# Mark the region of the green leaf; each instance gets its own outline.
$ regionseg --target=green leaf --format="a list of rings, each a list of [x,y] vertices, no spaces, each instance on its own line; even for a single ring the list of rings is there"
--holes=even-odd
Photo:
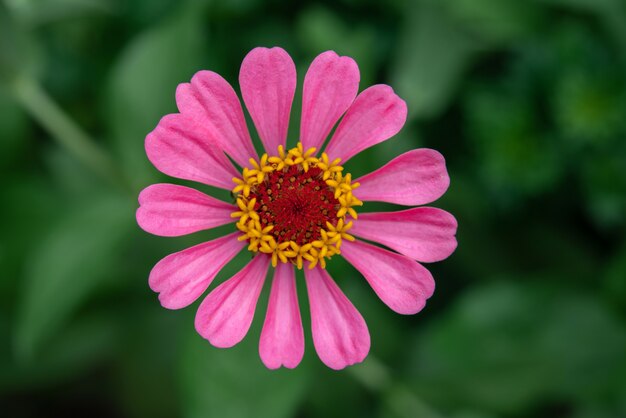
[[[15,18],[4,2],[0,2],[0,84],[13,82],[20,72],[24,72],[30,64],[31,55],[32,51],[29,37],[23,27],[16,22]]]
[[[0,373],[0,390],[17,388],[28,389],[45,385],[53,385],[57,382],[77,376],[86,371],[96,363],[110,356],[118,341],[119,334],[118,325],[112,317],[99,313],[82,316],[66,326],[52,337],[46,344],[46,348],[36,360],[29,363],[20,363],[12,362],[13,356],[9,353],[1,352]],[[5,338],[6,332],[0,327],[0,337]]]
[[[459,24],[465,27],[474,34],[488,42],[499,45],[515,41],[525,36],[535,34],[542,19],[541,10],[538,4],[534,1],[521,2],[516,0],[443,0],[443,6],[453,19]]]
[[[134,224],[132,208],[127,200],[114,196],[102,196],[93,198],[83,205],[79,205],[49,231],[41,236],[30,256],[26,257],[28,264],[25,268],[24,286],[22,290],[17,321],[15,329],[15,348],[17,357],[27,361],[31,360],[48,338],[58,332],[72,315],[111,275],[111,271],[120,261],[120,254],[123,241]]]
[[[26,115],[19,107],[16,101],[13,100],[6,90],[0,87],[0,132],[2,132],[2,139],[0,142],[0,167],[9,167],[14,165],[20,154],[26,148],[28,128]]]
[[[521,197],[538,194],[553,186],[560,178],[563,168],[561,163],[562,153],[557,147],[557,143],[545,133],[539,130],[539,119],[535,112],[534,105],[526,90],[522,88],[527,82],[514,78],[515,82],[501,86],[492,82],[481,84],[474,88],[470,89],[464,104],[467,121],[467,130],[472,147],[476,154],[476,170],[481,176],[482,181],[494,192],[499,201],[509,204],[516,201]]]
[[[580,67],[575,70],[569,69],[560,74],[554,85],[553,99],[552,99],[556,122],[560,130],[570,141],[595,146],[606,146],[613,139],[625,131],[624,113],[626,115],[626,95],[623,91],[621,77],[610,70],[596,71]]]
[[[622,4],[620,4],[621,0],[539,0],[539,3],[542,3],[566,7],[576,10],[585,11],[593,11],[598,12],[619,9]]]
[[[623,174],[626,163],[626,147],[621,143],[601,154],[588,152],[582,164],[582,183],[586,198],[586,204],[595,222],[600,226],[607,230],[623,225],[626,220],[626,178]]]
[[[106,105],[106,110],[114,143],[130,177],[135,181],[135,186],[143,186],[151,182],[157,172],[150,164],[144,151],[144,138],[157,124],[161,117],[169,113],[177,112],[175,101],[175,90],[178,83],[188,82],[193,74],[202,68],[203,58],[203,46],[207,40],[202,29],[200,15],[191,6],[150,30],[139,35],[127,45],[121,54],[110,75]]]
[[[124,346],[115,359],[117,367],[113,384],[119,392],[124,417],[133,417],[170,418],[180,416],[180,393],[177,380],[177,360],[180,353],[180,341],[172,336],[180,334],[181,328],[188,329],[190,324],[186,319],[186,315],[178,315],[161,307],[154,297],[146,297],[147,290],[141,294],[141,302],[129,303],[117,310],[116,315],[124,321]]]
[[[615,42],[621,50],[622,60],[626,60],[626,5],[623,0],[540,0],[544,3],[568,8],[578,13],[583,12],[594,14],[601,22],[606,29],[612,36]]]
[[[112,14],[114,11],[114,5],[108,0],[8,0],[7,3],[21,20],[33,24],[37,24],[48,23],[64,19],[82,17],[86,15],[101,13]]]
[[[226,349],[217,349],[194,333],[187,338],[182,356],[181,370],[184,416],[192,418],[215,416],[233,418],[284,418],[293,416],[306,393],[309,369],[303,364],[293,370],[282,368],[274,371],[266,369],[259,358],[258,349],[258,332],[254,337],[249,334],[243,342],[232,348]],[[258,308],[257,315],[262,315],[263,310]]]
[[[608,300],[614,302],[615,306],[619,307],[622,312],[626,312],[626,280],[623,279],[626,277],[626,241],[608,264],[607,272],[605,280],[605,291]]]
[[[314,6],[300,14],[297,26],[297,33],[302,47],[312,57],[326,50],[335,50],[338,54],[351,56],[358,63],[361,76],[361,86],[367,86],[373,83],[380,59],[379,51],[384,50],[380,39],[371,26],[347,24],[339,16],[328,9],[320,6]]]
[[[406,22],[396,60],[392,69],[391,84],[400,96],[408,102],[409,118],[427,118],[436,116],[448,105],[464,72],[481,45],[455,24],[438,5],[423,1],[411,10]]]
[[[22,281],[22,274],[26,257],[30,255],[34,243],[41,239],[41,231],[49,227],[50,223],[59,218],[62,199],[51,186],[49,182],[31,172],[12,170],[14,175],[4,176],[4,184],[0,191],[0,202],[19,202],[19,204],[9,204],[0,206],[0,229],[6,239],[0,240],[0,269],[2,276],[0,283],[0,305],[14,313],[17,305],[16,295],[18,286]]]
[[[593,297],[538,285],[502,282],[467,293],[447,315],[443,317],[418,338],[412,367],[419,393],[435,404],[455,405],[501,414],[517,414],[523,416],[544,399],[569,399],[574,402],[589,403],[615,395],[615,386],[620,380],[626,364],[623,354],[626,349],[626,335],[622,324],[600,303]]]

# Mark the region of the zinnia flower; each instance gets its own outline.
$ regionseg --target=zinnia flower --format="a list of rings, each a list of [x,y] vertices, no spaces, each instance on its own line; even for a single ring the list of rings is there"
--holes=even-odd
[[[179,236],[235,222],[232,233],[167,256],[152,269],[148,282],[165,308],[179,309],[190,305],[205,292],[224,265],[245,248],[252,253],[252,260],[231,278],[216,287],[200,304],[195,321],[196,331],[216,347],[230,347],[241,341],[249,329],[269,266],[273,265],[273,279],[259,347],[260,357],[267,368],[297,367],[304,354],[304,336],[297,295],[295,269],[303,269],[309,299],[313,342],[321,361],[337,370],[364,360],[370,350],[370,336],[364,319],[324,268],[330,258],[342,256],[361,273],[383,302],[399,314],[416,314],[435,290],[432,275],[418,262],[435,262],[446,258],[456,249],[456,220],[448,212],[427,206],[394,212],[356,214],[366,201],[378,201],[410,206],[427,204],[442,196],[450,184],[443,156],[431,149],[418,149],[404,153],[377,170],[354,180],[343,167],[354,155],[395,135],[406,121],[407,107],[388,85],[373,85],[357,95],[360,75],[355,61],[329,50],[315,57],[304,78],[301,125],[298,145],[288,150],[286,143],[290,112],[296,86],[296,69],[290,56],[281,48],[254,48],[242,62],[239,78],[242,96],[266,152],[260,158],[253,147],[238,96],[228,82],[212,71],[201,71],[176,89],[176,102],[180,113],[164,116],[145,141],[147,156],[157,169],[168,175],[233,191],[234,203],[223,202],[191,188],[170,184],[154,184],[139,194],[138,224],[146,231],[159,236]],[[318,151],[341,118],[323,153]],[[354,237],[384,245],[386,249]],[[242,168],[237,169],[228,157]]]

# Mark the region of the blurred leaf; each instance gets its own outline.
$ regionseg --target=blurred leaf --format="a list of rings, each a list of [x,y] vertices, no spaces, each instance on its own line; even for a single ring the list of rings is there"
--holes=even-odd
[[[4,2],[0,2],[0,84],[10,82],[25,68],[30,50],[30,45],[27,38],[27,35],[23,28],[15,21],[14,17]]]
[[[120,260],[121,245],[130,228],[134,224],[132,215],[133,211],[128,201],[115,196],[101,196],[93,198],[82,205],[78,205],[60,222],[52,226],[51,230],[40,238],[28,260],[15,331],[15,345],[16,355],[23,360],[30,360],[47,340],[51,336],[63,328],[64,323],[99,287],[111,274],[111,270]]]
[[[559,178],[562,168],[560,157],[563,153],[558,151],[555,141],[539,130],[539,122],[528,90],[524,89],[518,79],[501,87],[497,87],[491,81],[489,87],[481,85],[471,90],[466,99],[465,109],[468,120],[467,125],[470,140],[476,156],[477,171],[486,185],[492,190],[501,202],[509,203],[523,196],[536,194],[550,188]]]
[[[596,80],[579,80],[589,84],[594,84],[602,86],[608,81],[612,81],[621,74],[618,66],[614,49],[611,44],[607,41],[605,33],[599,31],[580,18],[568,18],[556,23],[548,34],[545,42],[535,48],[523,48],[522,50],[527,56],[529,52],[538,52],[543,59],[549,63],[549,68],[538,66],[535,70],[537,74],[545,78],[547,83],[558,85],[558,81],[562,78],[569,78],[574,77],[591,79],[596,78]],[[553,85],[547,84],[546,88],[551,89]],[[604,77],[610,79],[605,81]]]
[[[302,364],[296,370],[291,370],[282,368],[274,371],[266,369],[259,358],[258,349],[258,332],[254,337],[250,334],[234,348],[220,349],[213,347],[194,332],[187,337],[182,355],[181,370],[184,416],[192,418],[215,416],[234,418],[284,418],[293,416],[307,391],[309,369]],[[263,310],[258,309],[257,318]]]
[[[594,152],[587,152],[582,165],[582,184],[587,197],[586,202],[595,222],[600,226],[608,230],[616,226],[623,225],[626,219],[626,176],[624,176],[624,167],[626,167],[626,147],[621,144],[602,153]]]
[[[19,153],[25,149],[28,142],[28,128],[26,115],[8,93],[8,92],[0,86],[0,134],[3,138],[0,141],[0,167],[9,167],[16,164]]]
[[[475,410],[470,411],[462,410],[463,411],[458,411],[450,417],[453,418],[497,418],[497,416],[493,414],[488,413],[481,411],[473,411]]]
[[[93,366],[96,362],[101,361],[110,355],[117,342],[118,330],[114,318],[100,314],[92,314],[78,318],[56,333],[46,344],[46,348],[34,362],[28,364],[11,362],[13,355],[8,353],[2,355],[2,360],[8,360],[9,364],[0,363],[0,390],[21,390],[42,385],[55,385],[58,381],[76,376]],[[0,329],[0,335],[4,336]]]
[[[619,9],[619,7],[624,4],[619,0],[538,0],[539,3],[549,4],[561,6],[568,7],[575,9],[586,11],[602,11]]]
[[[207,39],[203,33],[200,18],[193,8],[188,8],[132,40],[121,54],[110,75],[106,108],[108,120],[117,150],[126,167],[127,173],[133,180],[136,186],[150,183],[156,173],[147,159],[144,148],[144,138],[156,125],[162,116],[177,111],[175,101],[175,91],[177,84],[189,81],[193,73],[201,69],[203,61],[203,47]]]
[[[253,13],[258,12],[258,6],[263,3],[263,0],[234,0],[222,1],[202,0],[198,0],[201,1],[212,2],[212,12],[217,16],[224,20],[227,18],[232,18],[232,16],[243,15],[246,13]]]
[[[146,289],[139,296],[141,300],[120,308],[116,314],[124,318],[124,347],[117,357],[118,363],[114,384],[124,406],[124,417],[133,417],[170,418],[180,416],[180,395],[176,379],[176,359],[181,355],[180,339],[175,338],[180,332],[181,327],[188,328],[191,318],[183,312],[177,313],[164,309],[156,302],[156,298],[145,297],[150,290]]]
[[[211,68],[222,75],[236,87],[239,67],[243,58],[250,50],[258,46],[279,46],[289,52],[295,51],[296,37],[290,23],[271,14],[262,19],[254,19],[249,27],[243,28],[235,21],[230,22],[226,19],[214,17],[216,30],[224,33],[218,34],[212,39],[213,43],[210,52]],[[233,40],[231,34],[233,30],[241,32],[240,44]],[[249,122],[249,128],[254,128]],[[220,27],[221,23],[225,26]]]
[[[51,181],[58,187],[57,193],[62,193],[65,199],[73,199],[82,200],[85,195],[89,194],[97,187],[104,189],[95,173],[86,169],[86,166],[79,161],[60,147],[50,147],[43,156],[46,164],[46,168],[49,172]]]
[[[142,25],[149,25],[164,19],[168,14],[176,14],[177,6],[181,1],[171,0],[134,0],[129,2],[123,2],[124,10],[125,15],[129,17],[131,21],[136,22]]]
[[[551,96],[556,122],[561,132],[566,138],[579,143],[586,143],[595,146],[605,146],[612,138],[625,131],[626,122],[624,118],[626,111],[626,92],[618,75],[614,73],[614,63],[610,68],[604,67],[595,71],[580,65],[575,68],[563,68],[554,85],[554,91]]]
[[[622,62],[626,62],[626,5],[623,0],[540,0],[541,2],[569,8],[577,12],[581,12],[594,13],[601,21],[607,30],[613,37],[622,54]]]
[[[437,4],[422,0],[417,7],[412,7],[405,23],[403,33],[392,70],[391,84],[400,96],[408,102],[409,118],[427,118],[437,116],[448,104],[464,72],[481,45],[450,20]]]
[[[535,33],[541,18],[541,10],[535,1],[501,0],[444,0],[442,5],[445,9],[456,22],[486,41],[499,44],[514,41],[524,36]]]
[[[307,398],[304,409],[313,417],[336,418],[343,418],[347,416],[365,417],[373,415],[372,404],[367,401],[372,399],[370,393],[363,390],[363,387],[355,381],[355,379],[344,371],[338,373],[327,368],[318,359],[314,359],[317,370],[311,385],[314,389]],[[305,352],[305,356],[315,356],[313,346]]]
[[[4,185],[0,190],[0,202],[14,202],[10,204],[0,205],[0,228],[2,235],[0,242],[0,270],[2,274],[0,281],[0,305],[11,313],[15,311],[17,287],[21,280],[26,257],[30,253],[32,246],[41,238],[41,232],[57,219],[61,213],[62,199],[48,181],[32,173],[27,174],[22,171],[14,171],[13,175],[4,177]]]
[[[332,11],[321,6],[315,6],[300,14],[297,30],[303,49],[312,57],[326,50],[333,50],[342,55],[347,55],[355,59],[358,64],[361,75],[361,86],[368,86],[373,83],[379,61],[381,46],[380,41],[372,27],[361,24],[356,26],[348,24]]]
[[[90,14],[99,13],[112,13],[114,9],[111,0],[6,0],[7,4],[21,21],[24,21],[30,24],[40,24],[62,19],[79,17]]]
[[[574,402],[589,402],[615,395],[615,384],[621,377],[626,365],[623,354],[626,349],[626,334],[622,325],[593,297],[538,285],[503,282],[468,292],[447,315],[434,324],[416,340],[415,359],[411,368],[419,393],[436,404],[454,405],[503,414],[514,413],[521,416],[547,397],[551,399],[568,399]]]
[[[413,392],[403,385],[397,384],[383,394],[383,408],[380,417],[391,418],[410,418],[414,417],[427,418],[441,418],[445,417],[428,405]]]
[[[623,244],[621,249],[612,259],[608,266],[606,280],[605,278],[607,299],[613,301],[616,306],[626,313],[626,244]]]

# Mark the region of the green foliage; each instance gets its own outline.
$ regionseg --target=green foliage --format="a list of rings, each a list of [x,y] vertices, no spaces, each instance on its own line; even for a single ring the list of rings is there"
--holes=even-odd
[[[78,206],[57,224],[52,226],[48,232],[43,234],[31,254],[27,255],[29,263],[24,275],[22,299],[15,331],[15,353],[24,360],[30,360],[48,339],[58,331],[72,314],[87,300],[91,297],[111,274],[111,267],[120,262],[120,247],[131,225],[130,209],[126,201],[113,196],[96,196],[84,204]]]
[[[548,397],[555,399],[567,399],[574,403],[589,404],[600,401],[608,394],[615,401],[620,395],[614,391],[623,379],[626,363],[623,353],[626,348],[626,336],[623,325],[595,297],[538,285],[541,281],[530,283],[524,278],[527,283],[501,282],[468,292],[446,315],[433,323],[415,340],[416,354],[411,371],[415,378],[418,391],[442,406],[468,405],[479,410],[491,411],[498,414],[511,414],[529,407],[541,407]]]
[[[610,418],[626,415],[626,239],[626,6],[622,0],[453,0],[300,2],[248,0],[115,0],[0,0],[0,409],[5,416],[32,417],[49,416],[198,417],[333,417],[520,418],[525,417]],[[202,68],[220,72],[238,92],[237,76],[243,55],[256,45],[285,47],[295,60],[300,83],[312,58],[327,48],[355,58],[361,69],[361,90],[374,83],[389,83],[408,104],[409,120],[398,136],[353,158],[345,168],[359,177],[407,150],[423,146],[437,149],[445,156],[451,179],[450,191],[436,203],[459,219],[458,250],[448,260],[428,266],[437,281],[437,290],[422,313],[404,317],[391,312],[347,262],[333,259],[329,271],[366,319],[373,342],[367,362],[339,373],[325,368],[316,356],[311,337],[307,297],[302,275],[297,278],[306,342],[305,359],[296,370],[268,371],[258,357],[258,340],[267,304],[268,279],[249,334],[235,349],[217,350],[195,333],[192,321],[199,302],[179,312],[164,310],[146,282],[151,268],[163,256],[231,231],[230,225],[180,238],[155,237],[139,230],[134,220],[138,190],[155,181],[170,181],[148,163],[143,140],[165,114],[176,111],[175,88]],[[250,256],[244,251],[222,270],[212,287],[236,273]],[[298,84],[288,140],[297,140],[302,89]],[[363,210],[401,210],[390,205],[367,203]],[[99,174],[110,169],[120,181],[105,183]],[[85,155],[99,156],[106,164],[95,167]],[[229,200],[227,190],[214,193]]]
[[[0,141],[0,167],[6,167],[11,166],[12,162],[19,158],[19,154],[25,147],[23,139],[26,135],[28,127],[25,115],[16,102],[5,89],[0,88],[0,131],[3,135],[2,141]]]
[[[300,17],[298,31],[300,42],[308,56],[315,57],[320,51],[335,50],[338,54],[351,56],[357,61],[361,75],[361,84],[366,85],[373,84],[380,54],[381,40],[371,26],[363,24],[355,26],[343,21],[329,9],[316,7],[305,11]]]
[[[520,2],[515,0],[443,0],[443,4],[447,11],[457,24],[467,27],[472,33],[490,43],[496,44],[510,42],[527,36],[537,29],[540,25],[544,12],[535,1]]]
[[[7,0],[6,2],[19,19],[30,24],[39,24],[76,17],[81,17],[103,13],[114,13],[114,7],[112,3],[105,0]]]
[[[559,153],[553,141],[539,130],[537,116],[532,110],[532,104],[528,93],[519,82],[514,85],[514,90],[507,86],[499,89],[493,84],[488,90],[484,84],[476,88],[467,95],[467,101],[465,106],[473,149],[476,155],[477,171],[486,183],[501,200],[508,201],[516,198],[521,194],[532,194],[549,189],[557,179],[562,169]]]
[[[249,335],[246,340],[227,352],[210,346],[197,333],[189,333],[181,358],[181,387],[183,392],[185,417],[197,418],[218,415],[236,418],[254,417],[265,418],[281,418],[293,416],[308,388],[308,369],[305,365],[296,373],[286,369],[271,371],[263,367],[258,356],[258,339]]]
[[[21,28],[21,26],[10,12],[9,8],[2,2],[0,5],[0,88],[10,83],[18,76],[19,72],[27,70],[30,50],[30,45],[28,37]]]
[[[156,125],[163,115],[177,111],[174,99],[175,89],[178,83],[189,80],[195,71],[202,66],[204,53],[208,40],[202,28],[200,17],[194,8],[189,7],[167,18],[161,23],[134,38],[124,49],[111,70],[106,103],[106,114],[116,151],[137,187],[146,185],[154,179],[155,171],[146,159],[143,142],[135,139],[145,137]]]
[[[448,104],[463,73],[467,68],[481,44],[468,36],[464,29],[454,24],[449,16],[436,3],[420,2],[420,6],[410,9],[404,31],[393,68],[391,82],[396,91],[408,102],[409,117],[418,118],[432,117],[440,113]]]
[[[592,153],[586,164],[582,167],[583,185],[588,197],[587,204],[596,222],[601,226],[607,228],[613,228],[623,224],[626,220],[626,178],[623,174],[626,163],[626,156],[623,151],[609,156],[601,156],[597,158],[597,153]]]

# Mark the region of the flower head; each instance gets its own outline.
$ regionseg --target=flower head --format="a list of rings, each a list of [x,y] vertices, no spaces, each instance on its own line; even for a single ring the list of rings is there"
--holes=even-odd
[[[232,191],[236,194],[238,209],[230,215],[238,220],[238,227],[244,234],[240,239],[250,242],[248,250],[271,254],[273,268],[278,262],[294,264],[298,269],[303,269],[303,260],[309,261],[308,268],[313,269],[317,265],[326,266],[326,260],[339,253],[342,239],[355,239],[345,232],[353,225],[346,217],[358,218],[354,207],[364,204],[351,193],[360,184],[351,182],[350,173],[343,177],[338,158],[330,164],[327,154],[323,153],[320,159],[315,157],[315,148],[304,150],[301,142],[296,147],[286,152],[279,146],[278,155],[270,156],[264,154],[258,163],[251,157],[250,162],[252,169],[244,168],[241,177],[232,179],[236,185]]]
[[[215,72],[201,71],[175,91],[179,113],[165,116],[146,138],[146,153],[153,164],[165,174],[229,190],[235,195],[232,203],[223,202],[191,188],[170,184],[154,184],[141,191],[137,221],[145,231],[162,236],[179,236],[234,222],[233,233],[167,256],[153,268],[148,281],[165,308],[178,309],[190,305],[205,292],[222,267],[244,248],[252,253],[252,261],[208,294],[198,309],[195,322],[197,332],[217,347],[231,347],[242,340],[250,327],[267,272],[273,266],[273,280],[259,347],[262,362],[269,368],[296,367],[304,355],[304,336],[296,289],[296,269],[303,269],[309,300],[313,341],[320,359],[331,368],[340,369],[363,360],[369,351],[371,339],[364,319],[324,269],[333,257],[342,256],[361,273],[384,303],[400,314],[414,314],[421,310],[435,289],[432,275],[418,262],[435,262],[446,258],[456,249],[456,222],[453,216],[439,208],[421,207],[390,213],[361,213],[369,200],[411,206],[427,204],[439,198],[450,185],[443,157],[436,151],[421,148],[403,154],[373,172],[354,180],[345,165],[352,156],[395,135],[406,121],[406,104],[386,85],[374,85],[358,94],[359,70],[353,59],[328,51],[317,56],[305,75],[299,141],[291,148],[287,148],[287,130],[296,84],[296,69],[289,55],[282,48],[255,48],[243,60],[239,80],[242,95],[266,152],[259,158],[250,139],[240,101],[231,86]],[[322,153],[318,152],[341,117],[338,125]],[[357,238],[381,244],[390,249],[368,243]],[[228,156],[241,168],[235,168]]]

